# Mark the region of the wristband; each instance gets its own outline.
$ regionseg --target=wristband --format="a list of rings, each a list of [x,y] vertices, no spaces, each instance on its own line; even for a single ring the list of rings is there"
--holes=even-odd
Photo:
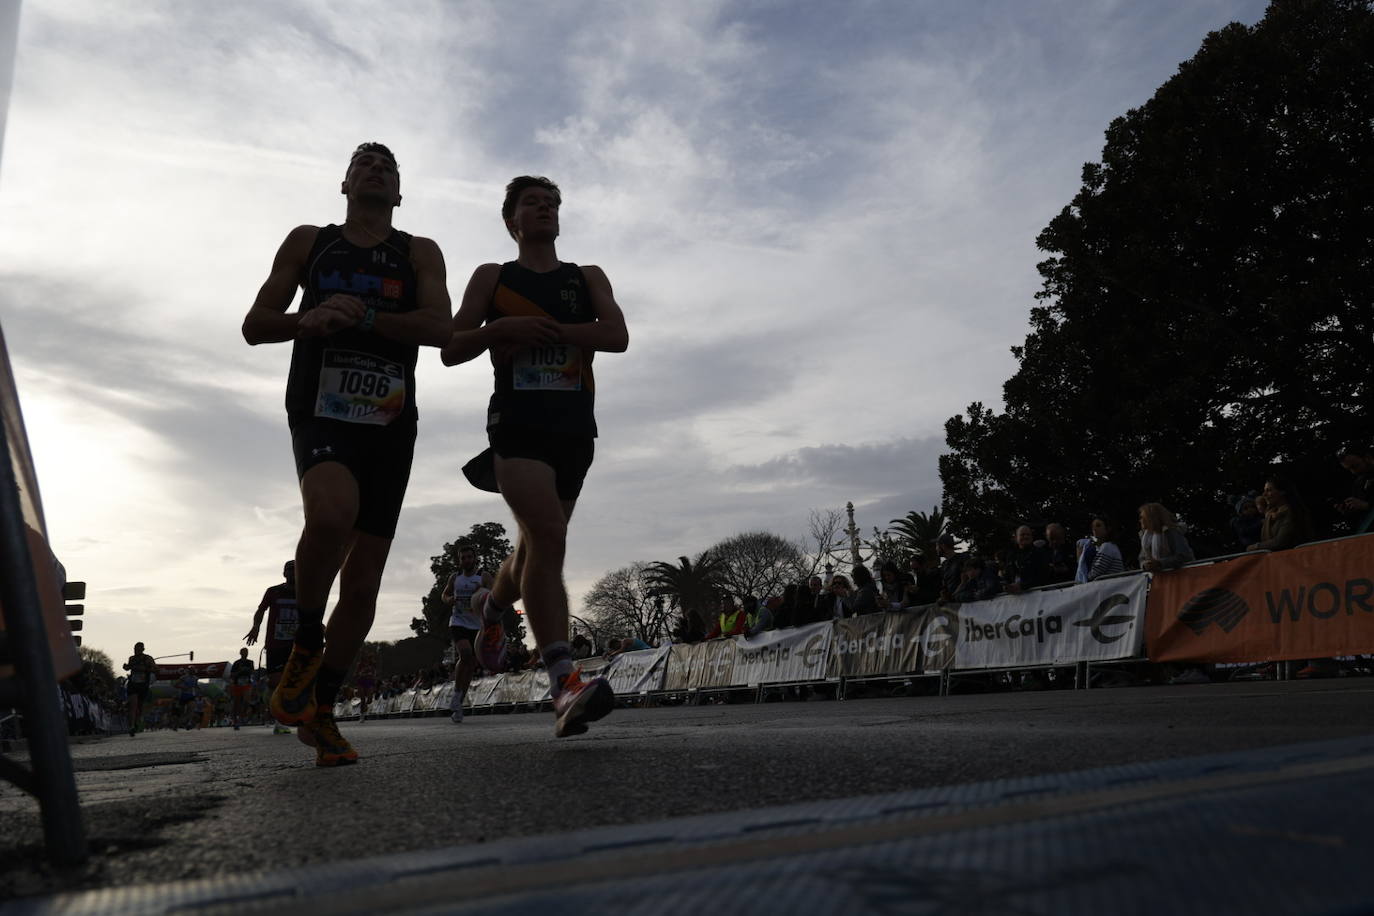
[[[373,330],[376,316],[376,310],[370,307],[366,309],[364,317],[359,326],[362,331],[369,332]]]

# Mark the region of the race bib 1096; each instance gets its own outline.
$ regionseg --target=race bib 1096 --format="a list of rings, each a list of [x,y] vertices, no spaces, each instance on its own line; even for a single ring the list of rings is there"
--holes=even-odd
[[[387,425],[402,414],[406,402],[404,367],[400,364],[361,352],[328,349],[323,352],[315,416],[348,422],[378,425]]]

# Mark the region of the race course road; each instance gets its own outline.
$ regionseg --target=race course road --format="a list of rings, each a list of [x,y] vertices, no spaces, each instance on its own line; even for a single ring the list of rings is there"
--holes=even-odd
[[[460,727],[439,716],[341,724],[363,757],[358,766],[318,770],[309,749],[264,727],[116,736],[72,745],[93,856],[84,867],[58,873],[44,862],[36,804],[9,784],[0,785],[0,898],[289,869],[294,866],[485,842],[591,826],[633,824],[681,816],[1054,773],[1374,733],[1374,679],[1348,678],[1321,682],[1260,682],[1208,685],[618,710],[584,736],[556,741],[549,713],[471,715]]]

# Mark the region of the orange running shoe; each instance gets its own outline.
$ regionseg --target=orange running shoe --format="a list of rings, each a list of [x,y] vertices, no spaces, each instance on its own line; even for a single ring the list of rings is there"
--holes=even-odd
[[[610,713],[614,706],[614,693],[606,677],[597,677],[585,682],[580,679],[580,668],[575,668],[564,683],[562,691],[554,701],[554,711],[556,716],[555,737],[566,737],[587,732],[587,723],[601,719]]]

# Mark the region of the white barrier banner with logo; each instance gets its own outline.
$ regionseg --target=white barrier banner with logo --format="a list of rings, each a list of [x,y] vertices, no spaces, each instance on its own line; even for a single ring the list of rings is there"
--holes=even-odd
[[[636,694],[647,691],[659,691],[663,685],[671,644],[659,648],[627,652],[615,657],[608,670],[603,672],[608,678],[614,692],[618,695]]]
[[[955,669],[1004,668],[1121,659],[1139,655],[1143,645],[1147,576],[1137,575],[1055,589],[944,608],[958,616]]]
[[[733,684],[749,686],[768,683],[782,683],[823,679],[826,675],[826,669],[832,638],[832,623],[819,622],[795,628],[767,631],[750,638],[736,637],[734,641]]]

